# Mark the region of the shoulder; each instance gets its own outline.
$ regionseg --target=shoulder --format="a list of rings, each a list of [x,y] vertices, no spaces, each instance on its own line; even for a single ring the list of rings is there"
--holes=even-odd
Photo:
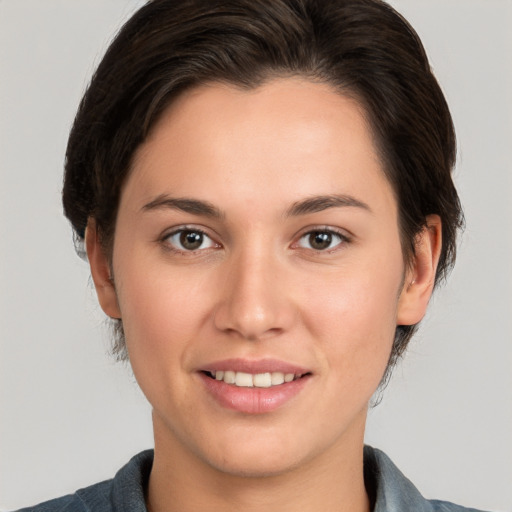
[[[72,494],[51,500],[34,506],[21,509],[18,512],[109,512],[113,510],[110,503],[109,497],[112,485],[112,480],[108,480],[79,490]]]
[[[41,503],[41,504],[21,509],[17,512],[105,512],[112,510],[109,504],[108,496],[109,496],[112,483],[112,479],[79,490],[72,494]]]
[[[38,505],[21,509],[15,512],[112,512],[116,511],[131,512],[146,512],[144,495],[153,460],[153,450],[148,450],[138,454],[119,470],[113,479],[104,481],[78,490],[74,493],[42,503]]]
[[[397,512],[408,512],[412,509],[416,512],[484,512],[471,508],[463,507],[449,502],[437,500],[428,500],[424,498],[416,487],[402,473],[385,453],[369,446],[365,446],[364,457],[365,480],[369,493],[373,494],[373,498],[375,503],[374,512],[386,512],[390,510]]]
[[[428,500],[432,508],[432,511],[439,512],[485,512],[483,511],[472,508],[465,507],[449,502],[437,500]]]

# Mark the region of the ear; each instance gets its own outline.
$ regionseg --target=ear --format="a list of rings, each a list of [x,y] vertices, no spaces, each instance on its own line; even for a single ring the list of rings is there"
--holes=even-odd
[[[121,315],[117,299],[114,282],[111,273],[111,268],[107,257],[101,244],[94,219],[90,218],[87,225],[85,235],[85,240],[86,250],[93,280],[100,305],[103,310],[109,317],[120,319]]]
[[[397,319],[397,325],[413,325],[419,323],[424,316],[433,291],[437,267],[442,247],[442,223],[439,215],[428,215],[426,225],[416,238],[415,245],[415,252],[412,263],[406,272],[403,288],[398,302]]]

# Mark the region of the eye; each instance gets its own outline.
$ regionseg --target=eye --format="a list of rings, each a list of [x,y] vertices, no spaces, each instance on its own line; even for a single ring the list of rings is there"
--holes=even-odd
[[[299,239],[298,246],[303,248],[310,249],[317,251],[323,251],[333,249],[342,243],[347,241],[346,237],[340,234],[330,230],[314,230],[316,231],[311,231],[305,234]]]
[[[206,249],[218,246],[207,234],[200,230],[196,229],[180,229],[165,237],[165,241],[169,243],[174,249],[181,251],[188,251],[188,252]]]

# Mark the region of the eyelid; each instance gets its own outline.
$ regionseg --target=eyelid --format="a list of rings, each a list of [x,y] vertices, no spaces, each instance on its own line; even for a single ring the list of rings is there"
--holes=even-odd
[[[315,226],[309,226],[302,229],[296,237],[291,247],[296,248],[305,249],[317,253],[329,253],[334,252],[339,249],[339,246],[344,246],[352,242],[353,236],[345,230],[331,226],[323,225],[319,225]],[[319,250],[317,249],[300,247],[299,242],[306,236],[316,232],[325,233],[329,233],[338,237],[342,240],[333,247],[323,250]]]
[[[216,240],[217,237],[211,235],[208,230],[202,227],[195,225],[185,224],[187,225],[179,225],[168,229],[158,238],[158,242],[165,246],[166,249],[177,253],[190,255],[206,251],[213,248],[219,248],[223,246]],[[173,236],[184,231],[189,231],[199,233],[211,240],[213,247],[208,247],[203,249],[189,250],[181,249],[170,243],[169,239]]]
[[[335,234],[347,240],[352,240],[355,236],[349,231],[347,229],[325,224],[319,224],[317,225],[309,225],[299,230],[295,237],[297,239],[307,234],[314,232],[327,232]]]

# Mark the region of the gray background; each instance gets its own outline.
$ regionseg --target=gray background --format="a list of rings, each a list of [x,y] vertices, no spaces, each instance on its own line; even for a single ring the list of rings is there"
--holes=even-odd
[[[127,367],[115,363],[107,356],[108,334],[91,286],[87,266],[74,254],[70,230],[61,213],[60,196],[62,166],[67,134],[81,94],[113,33],[141,1],[127,0],[0,0],[0,508],[14,508],[54,497],[111,476],[134,453],[152,445],[150,410]],[[467,225],[457,266],[447,285],[434,296],[429,313],[403,364],[398,368],[380,406],[371,412],[366,441],[385,450],[426,496],[446,499],[475,507],[500,511],[512,511],[512,240],[512,180],[510,171],[512,126],[512,2],[505,0],[396,0],[391,2],[409,19],[421,35],[453,112],[459,139],[459,161],[455,176],[466,211]]]

